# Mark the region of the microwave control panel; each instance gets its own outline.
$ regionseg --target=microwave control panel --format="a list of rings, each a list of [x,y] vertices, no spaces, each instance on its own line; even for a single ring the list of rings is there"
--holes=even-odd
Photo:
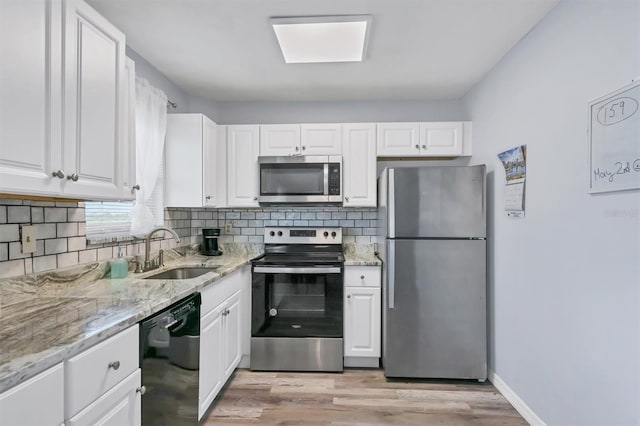
[[[329,166],[329,195],[340,195],[340,163],[330,163]]]

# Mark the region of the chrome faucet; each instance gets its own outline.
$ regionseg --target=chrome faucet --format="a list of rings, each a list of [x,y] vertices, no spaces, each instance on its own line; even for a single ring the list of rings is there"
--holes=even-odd
[[[163,227],[157,227],[152,230],[146,235],[145,240],[145,254],[143,271],[147,271],[155,268],[161,266],[159,263],[157,267],[152,267],[150,259],[150,245],[152,236],[156,233],[160,231],[166,231],[172,234],[173,238],[175,239],[176,243],[180,243],[180,239],[177,233],[173,230],[169,228]],[[159,262],[162,263],[162,261]]]

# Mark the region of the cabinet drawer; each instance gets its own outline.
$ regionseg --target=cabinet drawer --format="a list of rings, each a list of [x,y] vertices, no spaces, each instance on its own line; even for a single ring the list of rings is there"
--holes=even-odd
[[[344,280],[345,286],[375,287],[381,287],[381,271],[379,266],[347,266],[345,269],[345,276]]]
[[[137,369],[139,362],[139,333],[138,324],[98,344],[66,361],[65,370],[65,412],[66,418],[70,418],[94,401]]]
[[[216,307],[236,292],[242,289],[242,278],[240,272],[242,268],[241,268],[220,279],[200,291],[202,300],[201,307],[201,318],[208,314]]]

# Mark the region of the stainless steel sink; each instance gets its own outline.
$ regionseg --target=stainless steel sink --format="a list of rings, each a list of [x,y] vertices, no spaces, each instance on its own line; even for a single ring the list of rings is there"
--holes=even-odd
[[[146,277],[143,279],[173,279],[173,280],[194,278],[210,272],[214,271],[220,267],[218,266],[212,266],[210,267],[182,267],[168,270],[152,275]]]

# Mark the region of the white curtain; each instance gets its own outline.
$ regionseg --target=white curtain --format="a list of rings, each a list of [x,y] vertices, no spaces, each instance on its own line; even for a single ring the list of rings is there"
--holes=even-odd
[[[150,85],[147,80],[136,77],[135,135],[136,139],[136,182],[140,187],[136,194],[136,201],[131,213],[131,234],[137,236],[143,236],[154,228],[154,219],[150,210],[145,204],[151,197],[162,165],[167,117],[167,96],[160,90]]]

